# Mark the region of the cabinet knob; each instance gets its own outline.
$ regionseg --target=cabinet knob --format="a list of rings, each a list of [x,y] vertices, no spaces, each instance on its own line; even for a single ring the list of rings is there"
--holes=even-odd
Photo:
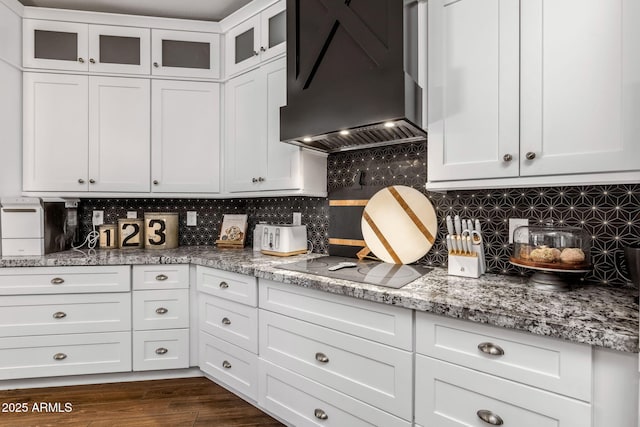
[[[329,362],[329,358],[323,353],[319,352],[315,354],[315,359],[319,362],[323,363],[327,363]]]
[[[504,351],[501,347],[490,342],[485,342],[478,344],[477,348],[484,353],[494,356],[500,356],[504,355]]]
[[[78,183],[80,184],[84,184],[85,182],[85,180],[81,178],[79,180],[78,178]]]
[[[506,162],[508,162],[512,161],[513,158],[511,154],[506,154],[503,156],[503,160]]]
[[[266,179],[262,177],[259,177],[258,180],[258,182],[264,182]]]
[[[254,177],[253,179],[252,177],[252,182],[254,183],[258,182],[258,179]]]
[[[159,68],[159,63],[157,62],[153,62],[153,67],[155,68]]]
[[[162,347],[155,349],[155,353],[159,355],[163,355],[167,353],[168,353],[168,349]]]
[[[90,179],[89,181],[91,184],[95,184],[96,181],[94,179]]]
[[[78,60],[79,63],[83,63],[86,61],[81,57],[79,57]]]
[[[221,322],[222,322],[222,324],[226,325],[230,325],[231,323],[230,319],[226,317],[224,317]]]
[[[157,275],[155,279],[158,281],[166,281],[168,278],[169,277],[163,274],[158,274],[160,275]]]
[[[233,366],[228,361],[224,360],[222,364],[223,368],[228,369],[229,369]]]
[[[254,55],[254,56],[258,56],[259,54],[259,52],[257,51],[253,51]]]
[[[157,180],[153,180],[153,184],[156,185],[160,184],[159,183],[159,181]]]
[[[166,314],[168,311],[168,309],[163,307],[160,307],[155,310],[155,311],[157,314],[162,315]]]
[[[63,353],[55,353],[53,357],[54,360],[59,361],[63,360],[67,358],[67,355]]]
[[[266,52],[266,48],[263,46],[261,46],[260,49],[261,52]]]
[[[502,418],[488,410],[478,410],[477,412],[477,416],[483,421],[488,424],[493,425],[499,426],[504,424]]]
[[[527,152],[526,155],[526,159],[531,160],[535,159],[536,155],[534,152]]]
[[[54,285],[59,285],[64,283],[64,279],[57,277],[52,279],[51,279],[50,283]]]
[[[94,58],[90,58],[89,61],[91,64],[95,64],[96,62]]]
[[[222,281],[221,283],[220,281],[219,287],[223,289],[227,289],[229,286],[227,282]]]
[[[53,316],[54,319],[62,319],[66,317],[67,316],[66,313],[59,311],[54,313]]]
[[[328,416],[324,410],[320,409],[315,409],[314,411],[314,415],[317,419],[324,420],[328,419]]]

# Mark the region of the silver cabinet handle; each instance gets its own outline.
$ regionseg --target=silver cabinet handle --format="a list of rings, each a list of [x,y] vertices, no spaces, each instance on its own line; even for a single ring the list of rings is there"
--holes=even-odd
[[[257,51],[252,52],[254,53],[254,57],[255,56],[259,55],[259,52]]]
[[[493,425],[499,426],[504,424],[502,418],[488,410],[478,410],[477,412],[477,416],[483,421],[488,424]]]
[[[221,283],[220,281],[219,287],[223,289],[227,289],[229,287],[228,283],[227,283],[223,281]]]
[[[254,183],[258,182],[258,179],[254,177],[253,179],[252,177],[252,182]]]
[[[260,49],[261,52],[266,52],[267,49],[263,46],[261,46]]]
[[[168,309],[163,307],[160,307],[155,310],[155,311],[157,314],[162,315],[166,314],[168,311]]]
[[[67,358],[67,355],[63,353],[56,353],[55,355],[54,353],[53,359],[57,361],[63,360]]]
[[[319,362],[323,363],[327,363],[329,362],[329,358],[323,353],[319,352],[315,354],[315,359]]]
[[[264,182],[266,179],[262,177],[259,177],[258,180],[258,182]]]
[[[157,180],[153,180],[153,184],[156,185],[160,184],[159,183],[159,181]]]
[[[91,64],[95,64],[96,62],[94,58],[90,58],[89,61]]]
[[[91,184],[95,184],[96,181],[94,179],[90,179],[89,181]]]
[[[64,283],[64,279],[57,277],[50,280],[51,284],[56,285],[62,284]]]
[[[78,183],[80,184],[84,184],[85,182],[85,180],[81,178],[79,180],[78,178]]]
[[[163,274],[158,274],[160,275],[157,275],[155,279],[158,281],[166,281],[168,278],[169,277]]]
[[[79,63],[83,63],[86,61],[81,57],[79,57],[78,60]]]
[[[222,320],[222,324],[226,325],[230,325],[231,323],[230,319],[226,317],[225,316]]]
[[[162,347],[155,349],[155,353],[159,355],[163,355],[167,353],[168,353],[168,349]]]
[[[485,342],[478,344],[477,348],[484,353],[494,356],[501,356],[505,354],[504,350],[501,347],[490,342]]]
[[[527,152],[525,156],[526,156],[526,159],[531,160],[535,159],[536,155],[534,152]]]
[[[328,419],[328,416],[324,410],[320,409],[315,409],[314,412],[314,416],[319,419],[321,420],[325,420]]]
[[[224,360],[222,364],[223,368],[228,369],[229,369],[233,366],[228,361]]]
[[[157,62],[153,62],[153,67],[155,68],[159,68],[159,63]]]
[[[510,154],[505,154],[503,157],[504,162],[509,162],[513,160],[513,156]]]
[[[66,313],[59,311],[54,313],[53,316],[54,319],[62,319],[66,317],[67,315]]]

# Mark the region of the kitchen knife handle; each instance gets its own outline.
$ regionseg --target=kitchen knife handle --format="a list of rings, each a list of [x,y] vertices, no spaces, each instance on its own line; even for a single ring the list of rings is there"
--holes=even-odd
[[[454,228],[452,219],[450,215],[447,215],[446,219],[446,223],[447,229],[449,235],[454,235]]]
[[[462,231],[462,227],[461,222],[459,215],[455,215],[454,220],[454,225],[456,233],[456,235],[460,235]]]

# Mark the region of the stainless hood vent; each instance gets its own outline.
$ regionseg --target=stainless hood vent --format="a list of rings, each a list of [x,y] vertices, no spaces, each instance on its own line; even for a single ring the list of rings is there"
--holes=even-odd
[[[426,139],[426,132],[421,128],[422,108],[422,90],[416,82],[418,56],[417,29],[418,1],[402,0],[287,0],[287,105],[280,109],[280,140],[320,151],[333,152],[422,140]]]

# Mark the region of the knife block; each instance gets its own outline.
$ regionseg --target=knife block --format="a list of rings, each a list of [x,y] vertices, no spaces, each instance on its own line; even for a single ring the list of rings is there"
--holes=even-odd
[[[479,278],[481,274],[480,264],[480,260],[476,253],[469,254],[455,253],[449,253],[448,260],[448,273],[449,275],[473,278]]]

